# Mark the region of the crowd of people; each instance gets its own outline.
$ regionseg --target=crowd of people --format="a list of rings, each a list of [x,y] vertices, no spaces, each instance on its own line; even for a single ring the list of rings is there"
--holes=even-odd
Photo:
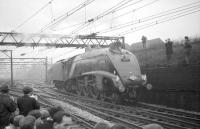
[[[190,37],[186,36],[184,38],[184,45],[183,43],[184,49],[184,58],[185,64],[188,64],[186,65],[190,64],[190,58],[192,47],[191,42],[190,44],[189,38]],[[166,53],[167,61],[169,62],[171,59],[171,57],[173,53],[173,42],[169,39],[167,39],[166,42],[165,46],[166,48]]]
[[[68,129],[69,127],[75,129],[80,129],[77,124],[73,121],[71,116],[70,114],[65,112],[61,107],[51,107],[46,109],[44,108],[40,108],[40,105],[35,96],[33,96],[33,89],[30,87],[24,87],[23,90],[24,96],[20,97],[15,100],[14,99],[13,97],[9,95],[9,86],[6,84],[4,84],[0,86],[0,129]]]
[[[33,96],[33,89],[30,87],[24,87],[23,90],[24,95],[16,99],[13,98],[9,93],[9,86],[6,84],[4,84],[0,86],[0,129],[80,129],[84,128],[82,127],[72,118],[70,113],[65,112],[62,107],[58,106],[56,107],[44,108],[40,108],[40,105],[38,101],[37,102],[37,97]],[[112,126],[105,122],[99,122],[95,125],[94,129],[125,129],[127,128],[121,125],[117,124],[116,124]],[[163,129],[160,125],[156,124],[151,124],[144,126],[144,129]]]

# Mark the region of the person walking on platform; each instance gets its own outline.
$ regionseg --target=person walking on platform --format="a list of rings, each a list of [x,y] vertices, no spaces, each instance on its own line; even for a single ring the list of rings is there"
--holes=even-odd
[[[16,108],[17,107],[15,101],[14,103],[14,98],[9,95],[9,89],[7,84],[2,84],[4,85],[0,86],[0,129],[3,129],[10,124],[9,122],[10,116],[13,115],[11,114],[15,112]]]
[[[17,101],[17,105],[19,109],[19,114],[22,115],[27,116],[29,112],[36,109],[40,109],[40,106],[36,99],[32,97],[31,96],[33,92],[33,89],[31,87],[27,87],[27,86],[23,88],[23,90],[24,96],[18,98]]]

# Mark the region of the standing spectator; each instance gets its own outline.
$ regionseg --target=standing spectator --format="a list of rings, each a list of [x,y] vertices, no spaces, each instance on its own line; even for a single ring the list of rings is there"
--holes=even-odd
[[[14,116],[16,115],[12,115],[10,118],[10,125],[5,128],[6,129],[19,129],[19,121],[23,118],[25,117],[21,115]]]
[[[27,116],[23,118],[19,121],[19,125],[20,129],[35,129],[36,128],[35,125],[35,119],[36,121],[35,117],[27,115]]]
[[[15,115],[13,114],[12,114],[9,119],[9,125],[4,128],[5,129],[16,129],[14,125],[14,121],[13,123]]]
[[[146,125],[142,128],[145,129],[165,129],[163,127],[157,124],[149,124],[147,125]]]
[[[110,127],[107,123],[103,122],[99,122],[95,125],[94,129],[110,129]]]
[[[17,129],[19,129],[19,124],[20,120],[24,118],[24,116],[22,115],[18,115],[14,117],[14,119],[13,123],[16,128],[17,126]]]
[[[184,48],[185,50],[185,60],[186,64],[189,64],[190,63],[189,58],[191,53],[192,45],[190,44],[188,36],[185,36]]]
[[[22,115],[26,116],[29,112],[36,109],[40,109],[40,105],[39,104],[35,98],[29,97],[32,95],[33,91],[34,90],[30,87],[24,87],[23,90],[24,96],[20,97],[17,99],[17,103],[19,110],[19,114]]]
[[[127,128],[119,124],[116,124],[109,129],[127,129]]]
[[[64,111],[64,109],[60,106],[56,106],[52,107],[49,107],[51,108],[47,109],[49,113],[51,118],[53,119],[54,114],[59,111]]]
[[[72,119],[71,115],[68,113],[63,112],[65,111],[59,111],[55,113],[53,117],[54,125],[54,129],[69,129],[71,128],[76,129],[80,129],[80,126],[75,123]]]
[[[40,110],[36,109],[37,110],[32,110],[27,114],[33,116],[37,119],[41,117],[41,115]]]
[[[173,53],[173,43],[169,38],[167,41],[166,39],[166,44],[165,45],[166,49],[166,53],[167,61],[169,62],[171,60],[171,56]]]
[[[16,103],[14,101],[13,96],[12,98],[9,94],[9,89],[7,84],[3,84],[0,88],[0,129],[3,129],[10,124],[9,118],[11,117],[12,113],[14,113],[16,109]]]
[[[50,117],[50,115],[48,111],[44,109],[42,110],[40,110],[41,117],[38,119],[37,119],[35,123],[36,123],[36,128],[39,129],[53,129],[53,121]]]
[[[146,36],[142,36],[142,37],[141,41],[142,39],[143,48],[147,48],[146,43],[147,45],[147,37]]]

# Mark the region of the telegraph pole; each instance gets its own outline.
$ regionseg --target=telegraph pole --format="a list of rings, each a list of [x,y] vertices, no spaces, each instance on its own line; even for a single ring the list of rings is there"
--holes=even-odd
[[[10,50],[10,53],[11,57],[10,55],[11,67],[11,86],[13,86],[13,63],[12,50]]]
[[[48,64],[48,58],[46,56],[45,61],[45,80],[47,83],[47,76]]]

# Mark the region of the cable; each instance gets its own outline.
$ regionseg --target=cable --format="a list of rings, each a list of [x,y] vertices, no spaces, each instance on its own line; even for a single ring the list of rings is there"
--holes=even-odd
[[[53,10],[53,6],[51,5],[53,5],[53,1],[52,0],[50,8],[51,16],[51,20],[55,19],[54,18]]]
[[[91,23],[94,23],[92,22],[96,21],[109,14],[115,12],[116,9],[123,6],[124,5],[130,2],[131,1],[133,0],[127,0],[129,1],[124,0],[118,3],[114,6],[100,14],[94,18],[88,20],[85,24],[78,27],[70,33],[72,34],[76,33],[76,32],[81,30],[87,26]]]
[[[40,31],[41,32],[42,32],[54,26],[55,26],[60,23],[68,17],[70,16],[84,7],[88,5],[94,1],[96,0],[86,0],[86,1],[73,8],[73,9],[62,15],[52,21],[43,27]]]
[[[200,5],[196,5],[191,7],[183,8],[183,7],[191,5],[190,3],[189,5],[185,5],[171,10],[166,11],[153,15],[140,19],[133,21],[118,25],[115,26],[110,29],[109,27],[109,29],[105,29],[98,32],[98,34],[106,33],[112,31],[123,28],[136,24],[143,23],[141,22],[146,22],[154,19],[166,16],[179,12],[184,11],[187,9],[191,9],[192,8],[197,7]],[[179,9],[181,10],[176,10]],[[195,4],[197,4],[196,2]]]
[[[107,29],[100,31],[101,35],[102,33],[106,33],[112,31],[126,27],[128,27],[128,26],[144,22],[157,18],[167,16],[165,15],[169,15],[177,12],[177,11],[171,12],[167,14],[164,13],[168,12],[172,10],[170,10],[168,11],[162,12],[158,14],[149,16],[144,18],[129,22],[123,24],[117,25],[116,26],[112,28],[112,30],[111,29]],[[184,9],[180,10],[179,11],[183,11]],[[192,6],[195,7],[197,6]],[[189,8],[191,8],[190,6]],[[187,7],[186,9],[188,9]],[[174,8],[173,10],[175,10]]]
[[[81,30],[86,27],[90,24],[104,17],[104,16],[108,16],[106,15],[110,14],[114,12],[121,7],[122,7],[128,3],[134,0],[130,0],[126,1],[128,0],[124,0],[120,2],[111,8],[105,11],[94,18],[88,20],[85,24],[78,27],[70,33],[73,34]],[[140,1],[142,0],[138,0]]]
[[[142,2],[144,0],[139,0],[135,2],[126,6],[124,6],[120,8],[119,7],[116,11],[115,9],[115,12],[123,9],[136,4]]]
[[[120,35],[125,35],[129,33],[135,32],[143,29],[151,27],[155,25],[163,23],[169,21],[179,18],[185,16],[195,13],[200,11],[200,10],[194,10],[196,11],[189,12],[185,14],[180,15],[171,17],[167,19],[161,19],[160,21],[156,21],[152,22],[152,23],[137,27],[137,29],[136,27],[134,31],[132,27],[131,30],[126,31],[119,34]],[[199,9],[198,7],[197,9]]]
[[[118,16],[112,18],[112,20],[114,20],[126,15],[133,12],[138,11],[138,10],[143,8],[154,3],[158,1],[159,0],[155,0],[142,6],[132,10],[133,11],[129,11],[122,14]],[[98,26],[103,23],[100,23],[95,26]],[[113,27],[112,26],[112,28],[113,28]]]
[[[56,31],[64,30],[69,28],[76,27],[76,26],[85,24],[85,22],[81,22],[79,23],[67,26],[61,28],[53,29]]]
[[[132,10],[132,11],[127,12],[113,18],[114,19],[116,19],[123,16],[136,11],[145,7],[154,3],[158,1],[159,0],[155,0],[142,6]]]
[[[89,26],[88,22],[92,22],[92,20],[91,19],[87,21],[86,20],[86,15],[85,18],[85,22],[81,22],[70,26],[62,27],[64,28],[59,28],[54,31],[57,31],[67,29],[72,27],[79,26],[76,28],[78,31],[79,27],[80,29],[84,28],[85,24],[87,26]],[[111,8],[107,10],[100,14],[103,15],[104,13],[108,13],[106,12],[111,11],[112,14],[115,12],[120,10],[124,8],[119,9],[115,10],[117,9],[113,10],[112,9],[117,7],[115,6],[117,6],[122,3],[125,2],[127,0],[124,0],[122,1],[116,5]],[[144,0],[138,0],[140,1],[136,1],[136,2],[126,6],[124,7],[127,7],[140,2]],[[75,33],[76,30],[75,30],[71,32],[71,34]],[[126,2],[129,2],[133,0],[129,0],[129,1]],[[97,27],[99,25],[98,23]]]
[[[50,1],[46,4],[43,6],[33,14],[23,22],[20,24],[13,30],[11,31],[16,31],[17,29],[21,27],[34,17],[36,15],[45,8],[47,8],[45,7],[52,3],[53,0]]]

